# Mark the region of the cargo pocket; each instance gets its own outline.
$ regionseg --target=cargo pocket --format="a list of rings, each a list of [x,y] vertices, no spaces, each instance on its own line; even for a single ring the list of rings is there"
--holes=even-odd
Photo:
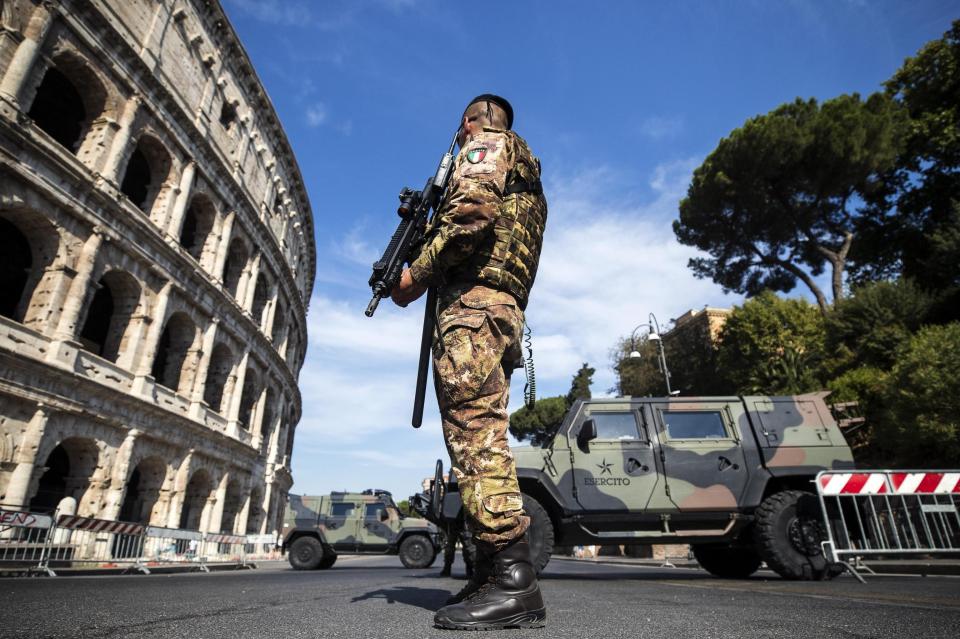
[[[483,507],[487,514],[495,520],[508,519],[523,514],[523,505],[521,493],[511,492],[485,496],[482,500]]]
[[[440,327],[443,348],[442,352],[435,351],[435,367],[446,404],[456,404],[478,396],[484,383],[500,359],[489,357],[489,330],[486,326],[486,313],[469,313],[455,315],[445,318],[441,316]]]

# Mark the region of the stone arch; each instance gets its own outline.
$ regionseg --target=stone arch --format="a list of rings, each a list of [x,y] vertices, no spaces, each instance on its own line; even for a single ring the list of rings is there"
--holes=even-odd
[[[290,332],[284,359],[290,369],[295,371],[297,367],[296,363],[297,361],[300,345],[300,337],[299,330],[294,328]]]
[[[246,534],[259,534],[266,514],[263,508],[264,493],[261,487],[257,486],[251,490],[249,501],[249,505],[246,525],[245,530]]]
[[[28,114],[38,128],[43,130],[61,145],[74,153],[78,151],[94,120],[103,113],[107,99],[107,91],[100,79],[81,56],[70,51],[62,51],[55,55],[37,87]]]
[[[118,519],[122,521],[150,524],[155,514],[155,510],[160,496],[160,492],[167,475],[167,463],[159,457],[153,456],[141,460],[133,470],[126,482],[124,499],[121,506]]]
[[[211,409],[217,412],[222,412],[226,386],[233,373],[234,356],[229,347],[222,343],[218,343],[212,351],[204,387],[204,400]]]
[[[36,318],[37,312],[33,302],[37,286],[50,266],[55,262],[60,250],[60,235],[51,222],[44,216],[28,210],[0,210],[0,256],[4,256],[0,263],[0,314],[25,324]]]
[[[106,272],[94,286],[95,290],[87,309],[87,314],[78,339],[85,349],[114,362],[125,347],[125,338],[132,317],[140,304],[142,291],[139,282],[128,272],[114,269]]]
[[[271,281],[269,275],[265,272],[260,272],[257,278],[251,310],[251,316],[261,330],[264,328],[266,321],[266,313],[271,287]]]
[[[154,136],[147,134],[141,134],[135,147],[129,156],[120,189],[123,194],[127,196],[132,203],[144,212],[149,213],[158,194],[170,174],[172,166],[171,156],[163,144]]]
[[[201,338],[198,328],[185,312],[175,312],[168,318],[157,346],[151,372],[157,383],[181,394],[187,394],[192,384],[194,363],[189,356],[197,349]]]
[[[273,389],[268,387],[266,391],[266,395],[264,403],[264,413],[261,422],[261,444],[260,449],[263,454],[268,454],[270,449],[270,442],[275,424],[277,413],[274,406],[275,400],[275,393]]]
[[[203,194],[197,194],[192,198],[184,216],[179,236],[179,241],[182,247],[196,260],[200,262],[212,233],[215,224],[217,213],[214,205],[210,198]]]
[[[237,296],[239,283],[244,270],[246,269],[250,254],[249,248],[244,240],[240,238],[234,238],[230,243],[227,256],[224,264],[224,268],[222,278],[225,290],[233,297]]]
[[[228,482],[225,493],[221,522],[220,523],[220,532],[227,533],[232,533],[236,530],[238,522],[238,518],[243,507],[243,487],[239,479],[233,478]]]
[[[179,529],[199,530],[202,523],[203,513],[211,496],[214,485],[212,477],[206,469],[200,468],[193,473],[185,489],[183,503],[181,509]]]
[[[42,473],[39,479],[36,490],[29,504],[30,509],[44,512],[53,511],[63,497],[74,497],[79,503],[90,486],[92,478],[98,467],[100,452],[96,442],[92,439],[79,437],[70,437],[57,442],[46,456]]]
[[[277,307],[274,316],[274,321],[271,333],[271,338],[275,348],[279,351],[285,337],[287,328],[287,316],[288,310],[287,305],[282,295],[278,295],[277,300]]]
[[[244,378],[244,382],[241,391],[240,405],[238,417],[238,423],[240,427],[247,430],[251,430],[255,407],[261,395],[261,387],[259,377],[255,370],[248,365]]]

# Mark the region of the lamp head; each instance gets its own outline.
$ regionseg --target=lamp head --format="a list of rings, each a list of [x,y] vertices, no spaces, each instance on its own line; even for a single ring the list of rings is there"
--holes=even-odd
[[[642,357],[641,355],[638,351],[634,350],[629,353],[628,358],[634,359],[638,359]]]
[[[648,340],[651,341],[660,341],[661,337],[660,336],[657,332],[653,331],[651,331],[648,335]]]

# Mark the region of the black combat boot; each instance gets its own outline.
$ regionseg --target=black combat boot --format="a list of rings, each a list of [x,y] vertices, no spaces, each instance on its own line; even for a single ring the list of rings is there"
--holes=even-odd
[[[465,630],[490,630],[510,628],[539,628],[545,625],[545,608],[533,566],[530,561],[530,552],[528,542],[524,538],[492,555],[492,573],[488,581],[462,602],[442,608],[435,615],[435,625],[439,628]]]

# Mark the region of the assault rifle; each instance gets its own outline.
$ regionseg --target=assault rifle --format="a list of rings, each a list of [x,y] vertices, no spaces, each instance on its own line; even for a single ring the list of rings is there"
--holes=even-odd
[[[415,191],[405,186],[399,193],[400,204],[397,211],[401,219],[381,258],[374,263],[369,281],[373,294],[372,298],[365,311],[367,317],[373,316],[381,299],[387,296],[399,282],[405,264],[409,263],[412,250],[423,242],[425,230],[432,210],[436,211],[449,183],[459,128],[447,151],[443,156],[434,176],[428,179],[422,191]],[[434,329],[434,317],[436,302],[436,291],[431,287],[428,291],[424,316],[412,424],[415,429],[421,426],[423,413],[430,352]]]

